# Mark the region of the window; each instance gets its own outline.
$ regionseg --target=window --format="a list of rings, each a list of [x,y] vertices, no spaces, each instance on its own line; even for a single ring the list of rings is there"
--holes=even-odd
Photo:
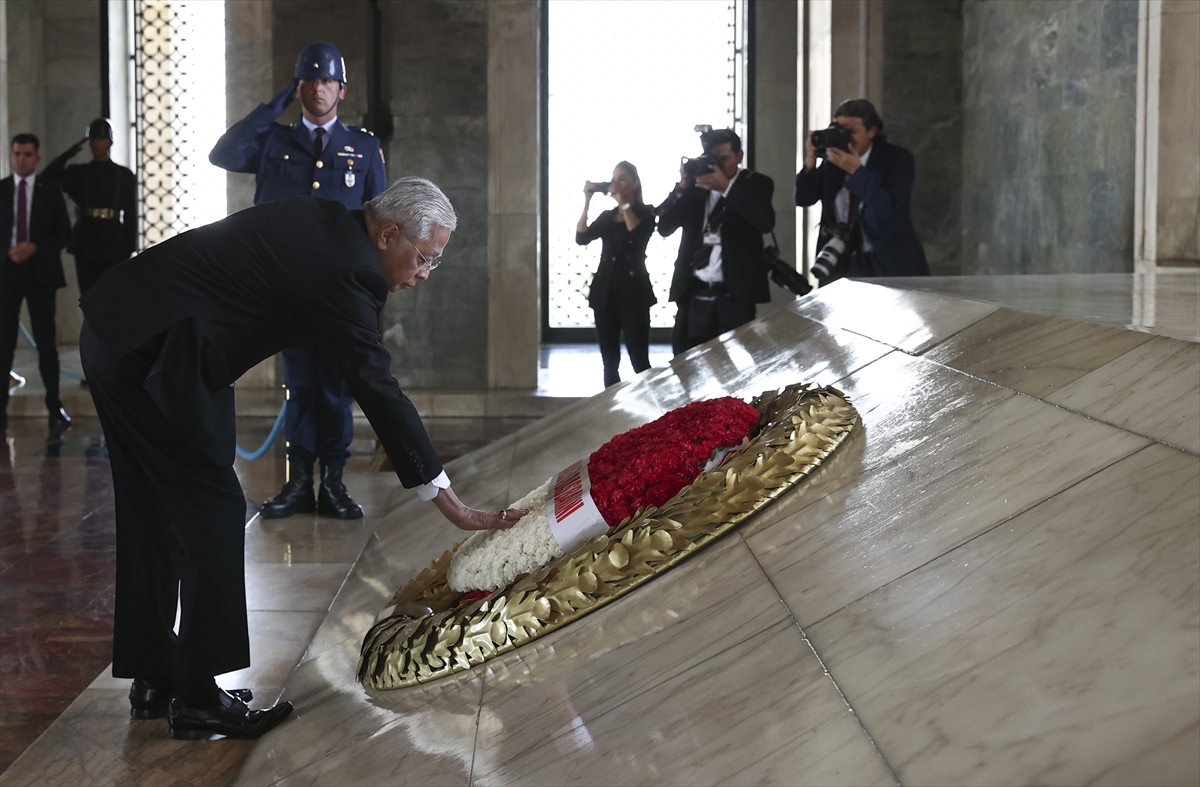
[[[745,81],[741,41],[745,9],[742,0],[695,0],[685,3],[674,0],[550,0],[544,13],[547,71],[545,137],[547,165],[546,210],[543,269],[543,338],[555,341],[589,339],[593,318],[586,293],[599,257],[599,241],[583,248],[575,244],[575,228],[582,209],[584,180],[608,181],[616,162],[627,159],[638,168],[646,203],[661,203],[678,180],[680,157],[700,154],[696,124],[733,128],[745,137],[742,128]],[[663,328],[673,324],[675,306],[666,300],[679,240],[678,232],[670,238],[653,237],[647,250],[647,263],[659,302],[651,311],[652,326]],[[588,222],[615,204],[606,195],[594,196]]]

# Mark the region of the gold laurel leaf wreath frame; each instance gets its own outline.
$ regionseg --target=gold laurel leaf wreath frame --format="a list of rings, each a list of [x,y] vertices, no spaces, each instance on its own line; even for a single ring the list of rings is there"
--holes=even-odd
[[[719,468],[703,474],[660,507],[641,508],[613,530],[481,599],[458,605],[460,594],[447,586],[446,573],[456,548],[447,551],[396,593],[391,602],[397,613],[373,625],[363,640],[357,678],[370,689],[389,690],[426,683],[470,668],[565,626],[617,599],[678,564],[755,515],[806,477],[849,437],[859,416],[842,391],[800,383],[764,393],[750,402],[762,413],[760,434]]]

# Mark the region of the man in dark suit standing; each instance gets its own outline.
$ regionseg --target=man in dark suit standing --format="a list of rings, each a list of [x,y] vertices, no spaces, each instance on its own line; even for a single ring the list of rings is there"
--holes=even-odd
[[[658,209],[660,234],[667,238],[682,226],[683,232],[669,296],[678,307],[672,338],[673,351],[677,354],[755,319],[757,303],[770,302],[768,274],[763,258],[763,234],[772,232],[776,217],[771,203],[774,185],[770,177],[739,167],[744,157],[740,137],[730,129],[709,130],[700,136],[703,151],[718,162],[693,180],[681,170],[681,181]]]
[[[45,399],[51,427],[63,427],[71,422],[59,398],[59,365],[56,341],[56,291],[66,286],[60,254],[71,238],[69,218],[61,189],[55,184],[38,177],[35,173],[40,159],[38,137],[24,132],[13,137],[10,148],[10,159],[13,175],[0,182],[0,237],[4,238],[6,252],[0,266],[0,368],[5,368],[5,377],[11,371],[17,339],[22,299],[28,304],[33,337],[38,346],[39,370],[45,389]],[[6,384],[0,396],[0,430],[6,430],[9,389]]]
[[[265,710],[248,710],[244,694],[219,690],[213,677],[250,665],[243,566],[245,499],[233,466],[235,441],[233,382],[255,364],[294,344],[316,343],[329,353],[374,428],[402,484],[433,503],[451,523],[464,530],[505,528],[520,518],[521,511],[483,512],[460,503],[414,408],[391,374],[391,359],[381,343],[377,321],[387,297],[427,279],[458,221],[447,197],[427,179],[402,178],[357,211],[338,202],[307,197],[283,199],[257,206],[168,240],[107,272],[82,299],[81,355],[110,452],[116,502],[117,565],[113,675],[135,679],[129,698],[135,718],[167,717],[172,738],[196,739],[215,735],[255,738],[279,723],[292,709],[287,702]],[[172,633],[177,599],[180,611],[178,635]]]
[[[818,236],[817,257],[812,269],[821,286],[839,278],[852,277],[929,275],[929,268],[911,216],[911,196],[916,173],[912,152],[888,142],[883,132],[883,121],[869,100],[855,99],[843,102],[835,112],[834,120],[851,139],[846,149],[829,146],[825,153],[827,160],[818,167],[811,132],[806,139],[806,157],[803,170],[795,178],[795,203],[804,208],[822,202],[821,231]],[[822,252],[828,246],[837,253]]]

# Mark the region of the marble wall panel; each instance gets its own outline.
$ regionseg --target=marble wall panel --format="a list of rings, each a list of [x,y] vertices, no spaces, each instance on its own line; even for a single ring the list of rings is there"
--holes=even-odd
[[[226,124],[230,126],[282,89],[274,82],[272,70],[272,0],[241,0],[226,3]],[[230,213],[252,206],[256,187],[256,176],[251,173],[231,173],[227,173],[227,206]]]
[[[1134,124],[1137,39],[1137,0],[1032,0],[1018,3],[966,0],[963,4],[963,274],[1102,272],[1132,271],[1134,174]]]
[[[292,81],[298,55],[305,46],[321,40],[338,46],[345,60],[348,87],[346,99],[339,104],[339,117],[348,124],[358,124],[367,110],[368,94],[367,55],[370,32],[368,0],[288,0],[271,3],[271,62],[270,71],[272,90],[257,100],[265,101]],[[279,122],[290,124],[300,117],[299,102],[294,102],[279,118]]]
[[[912,198],[913,219],[934,275],[958,274],[960,270],[962,237],[960,212],[963,159],[962,97],[963,69],[962,0],[887,0],[883,5],[882,105],[886,131],[891,142],[911,149],[916,159],[917,175]]]
[[[535,0],[504,0],[487,3],[487,84],[489,237],[488,248],[490,288],[487,306],[488,362],[488,388],[536,388],[540,316],[538,306],[540,142],[538,129],[539,83],[544,76],[539,61],[540,10]]]
[[[488,218],[487,77],[487,5],[466,0],[428,0],[404,2],[386,1],[379,4],[383,52],[380,79],[385,111],[393,117],[393,136],[383,140],[389,178],[412,174],[431,179],[445,190],[459,213],[459,227],[447,248],[447,265],[415,291],[391,297],[380,320],[385,344],[393,354],[393,373],[405,389],[468,390],[486,387],[488,282],[486,274]],[[371,29],[369,4],[364,1],[305,0],[272,4],[272,42],[275,82],[287,81],[299,50],[311,41],[326,40],[340,47],[347,62],[349,93],[340,111],[344,121],[358,124],[368,106],[367,48]],[[297,109],[280,119],[289,123]]]

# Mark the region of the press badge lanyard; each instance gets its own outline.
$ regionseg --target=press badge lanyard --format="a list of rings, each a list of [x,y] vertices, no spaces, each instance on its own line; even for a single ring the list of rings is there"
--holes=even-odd
[[[712,208],[718,204],[724,199],[724,195],[720,195],[717,200],[711,202],[706,199],[704,221],[703,244],[706,246],[714,246],[721,245],[720,227],[715,227],[710,226],[710,219]]]
[[[721,204],[733,183],[741,175],[743,170],[739,169],[733,178],[726,187],[726,192],[722,194],[714,201],[706,200],[704,220],[703,244],[706,246],[716,246],[721,245],[720,226],[714,227],[710,227],[710,221],[711,213],[714,207]],[[722,212],[721,221],[723,223],[724,214]],[[723,210],[728,210],[726,205]]]

